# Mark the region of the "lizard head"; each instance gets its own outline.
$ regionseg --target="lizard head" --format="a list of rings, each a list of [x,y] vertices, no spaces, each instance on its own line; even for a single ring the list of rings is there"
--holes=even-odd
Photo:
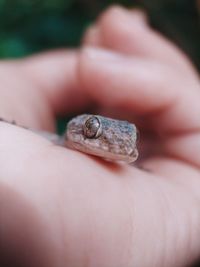
[[[137,130],[134,124],[132,124],[126,121],[116,120],[97,115],[92,115],[84,114],[74,118],[68,123],[65,136],[65,140],[67,147],[75,149],[85,153],[94,155],[99,156],[112,161],[121,161],[132,162],[136,160],[138,154],[136,146],[137,136]]]

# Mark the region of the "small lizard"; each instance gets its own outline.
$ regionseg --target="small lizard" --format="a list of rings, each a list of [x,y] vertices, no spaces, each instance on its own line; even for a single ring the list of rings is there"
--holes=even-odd
[[[110,161],[124,161],[128,163],[134,162],[138,157],[137,142],[138,136],[138,132],[136,126],[126,121],[116,120],[109,118],[97,115],[92,115],[85,114],[72,118],[68,123],[63,137],[58,135],[43,131],[33,131],[45,137],[57,145],[65,146],[71,149],[73,149],[89,154],[101,157]],[[0,119],[0,121],[7,121]],[[16,125],[13,121],[12,123]]]

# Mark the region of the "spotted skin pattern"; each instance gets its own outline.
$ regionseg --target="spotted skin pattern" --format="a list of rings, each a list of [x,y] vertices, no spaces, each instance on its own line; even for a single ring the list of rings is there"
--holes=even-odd
[[[36,130],[24,128],[32,131],[40,135],[49,140],[56,145],[63,146],[68,148],[73,149],[89,154],[101,157],[107,160],[112,161],[124,161],[128,163],[134,162],[138,157],[137,143],[138,133],[136,126],[126,121],[116,120],[101,116],[97,115],[92,115],[84,114],[76,117],[69,121],[67,125],[66,130],[64,136],[59,136],[59,135],[43,131]],[[9,122],[1,118],[0,117],[0,121],[12,124],[18,126],[15,121]],[[86,127],[90,127],[88,133],[88,128],[87,130]],[[94,125],[92,124],[94,121]]]
[[[138,153],[136,145],[137,141],[137,130],[135,125],[130,123],[126,121],[116,120],[101,116],[97,115],[92,115],[84,114],[74,118],[68,123],[65,135],[65,143],[67,147],[78,150],[82,152],[97,156],[102,157],[111,161],[118,161],[133,162],[138,158]],[[89,138],[84,134],[84,130],[85,124],[89,119],[98,119],[100,123],[101,130],[101,134],[95,138]]]

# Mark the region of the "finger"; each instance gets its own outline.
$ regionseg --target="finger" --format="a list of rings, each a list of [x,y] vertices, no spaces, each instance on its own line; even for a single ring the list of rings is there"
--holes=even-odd
[[[200,108],[198,101],[200,94],[199,85],[198,81],[189,81],[164,65],[158,64],[153,61],[144,60],[140,58],[131,58],[118,54],[103,50],[90,48],[83,50],[79,68],[80,79],[85,90],[96,100],[100,103],[116,107],[125,106],[137,114],[149,116],[149,121],[150,119],[157,131],[168,133],[180,131],[199,130],[200,126],[199,124]],[[188,88],[191,88],[189,92]]]
[[[48,130],[53,130],[55,126],[55,116],[60,114],[64,115],[70,112],[79,111],[88,105],[89,100],[83,92],[78,84],[77,71],[77,60],[78,56],[75,51],[61,51],[50,52],[30,57],[20,60],[1,62],[0,67],[1,86],[0,89],[0,117],[9,121],[16,121],[16,123],[23,126]]]
[[[130,54],[133,54],[141,56],[148,57],[152,58],[156,60],[163,61],[169,64],[173,64],[183,71],[191,73],[191,64],[184,54],[178,49],[169,41],[153,30],[148,26],[146,17],[142,13],[142,11],[130,11],[118,6],[115,6],[110,8],[101,15],[97,23],[102,40],[105,47]]]
[[[7,249],[8,259],[12,261],[13,255],[17,255],[16,265],[23,266],[25,258],[26,266],[82,266],[88,263],[89,256],[94,266],[125,266],[130,257],[128,251],[132,241],[129,235],[133,225],[129,223],[129,213],[125,207],[130,204],[126,198],[120,177],[124,174],[128,177],[127,167],[113,167],[108,164],[101,164],[97,161],[77,152],[50,145],[47,141],[26,130],[0,122],[0,147],[0,162],[4,162],[3,167],[0,171],[0,200],[1,226],[4,230],[1,238],[0,248]],[[3,193],[6,187],[10,195]],[[21,207],[17,213],[14,209]],[[2,258],[2,254],[0,254],[0,264]],[[26,226],[23,232],[21,227]],[[85,251],[89,255],[85,257]],[[33,255],[37,259],[32,259]],[[76,164],[79,168],[75,168]]]
[[[163,142],[163,147],[168,155],[171,157],[177,158],[181,158],[182,160],[186,161],[190,164],[192,164],[199,168],[200,168],[200,133],[196,131],[196,133],[183,134],[181,137],[176,135],[171,137]]]
[[[101,36],[99,29],[100,28],[96,25],[93,25],[89,27],[83,37],[83,40],[82,41],[83,45],[100,46],[103,46],[103,44]]]
[[[115,169],[106,164],[104,165],[80,153],[52,146],[41,138],[23,129],[1,123],[0,140],[0,162],[4,162],[0,170],[0,218],[2,230],[0,247],[9,254],[4,263],[17,258],[15,265],[23,266],[24,262],[29,266],[82,266],[88,264],[88,256],[93,266],[108,266],[112,267],[131,266],[153,266],[156,258],[157,267],[164,265],[173,267],[188,264],[199,256],[199,210],[199,172],[181,165],[164,163],[171,179],[166,179],[143,172],[131,166],[119,166]],[[172,180],[174,174],[178,169],[179,179]],[[192,182],[188,179],[183,179],[184,175],[193,177]],[[186,180],[189,186],[183,186]],[[178,252],[173,254],[178,247]]]
[[[138,21],[138,23],[143,24],[145,26],[147,26],[148,22],[149,24],[149,19],[147,14],[146,14],[144,10],[137,8],[131,8],[133,9],[128,9],[128,12],[129,10],[131,16],[133,17],[134,15],[134,19]]]
[[[96,22],[98,23],[96,23],[89,27],[84,35],[83,39],[83,43],[84,45],[93,46],[106,46],[104,43],[104,39],[101,32],[101,28],[99,25],[100,23]],[[140,24],[144,24],[146,27],[147,21],[147,17],[144,12],[143,13],[140,9],[136,9],[130,10],[130,14],[133,14],[133,17],[136,22]],[[112,9],[114,9],[113,7]]]
[[[1,80],[0,93],[0,118],[6,120],[10,122],[14,122],[22,126],[52,130],[54,129],[53,113],[48,101],[44,95],[33,83],[21,69],[21,63],[18,61],[8,61],[0,63],[0,76]]]
[[[50,52],[45,53],[30,57],[23,61],[22,62],[22,70],[34,84],[38,91],[42,91],[50,102],[51,107],[55,113],[63,113],[76,111],[84,107],[88,102],[84,93],[79,86],[79,82],[77,76],[77,52],[73,51],[61,50],[60,51]]]
[[[5,260],[23,266],[24,262],[29,266],[82,266],[88,264],[88,256],[93,266],[108,266],[112,267],[131,266],[153,266],[155,262],[160,266],[164,265],[174,267],[190,263],[199,256],[199,212],[199,173],[191,168],[172,162],[163,161],[162,164],[168,172],[170,179],[166,179],[146,173],[126,165],[113,168],[107,164],[103,165],[87,156],[81,155],[77,152],[52,146],[41,138],[23,129],[1,123],[0,140],[0,162],[4,163],[0,171],[0,215],[1,226],[2,230],[0,247],[9,254]],[[178,174],[174,180],[170,170]],[[153,163],[159,168],[158,160]],[[183,179],[184,176],[192,177],[192,179]],[[0,254],[0,263],[3,256]]]

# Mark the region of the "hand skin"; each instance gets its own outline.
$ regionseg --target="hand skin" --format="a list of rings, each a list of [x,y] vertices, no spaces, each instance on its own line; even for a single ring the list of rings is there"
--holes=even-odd
[[[200,143],[200,85],[199,78],[188,59],[175,47],[148,26],[146,17],[139,11],[128,11],[119,7],[113,7],[103,13],[94,26],[85,34],[84,45],[88,47],[78,51],[61,51],[44,54],[17,61],[2,62],[0,66],[1,85],[0,90],[0,116],[8,120],[15,120],[18,124],[37,129],[54,130],[55,116],[61,114],[69,114],[73,112],[80,112],[89,105],[97,103],[101,110],[118,111],[119,114],[126,110],[125,117],[134,119],[140,127],[141,132],[149,132],[144,150],[149,149],[149,144],[153,148],[147,156],[141,159],[142,166],[150,171],[146,171],[126,164],[114,165],[83,154],[53,145],[48,141],[26,129],[0,122],[0,266],[39,267],[77,267],[81,266],[110,267],[175,267],[189,265],[200,257]]]

